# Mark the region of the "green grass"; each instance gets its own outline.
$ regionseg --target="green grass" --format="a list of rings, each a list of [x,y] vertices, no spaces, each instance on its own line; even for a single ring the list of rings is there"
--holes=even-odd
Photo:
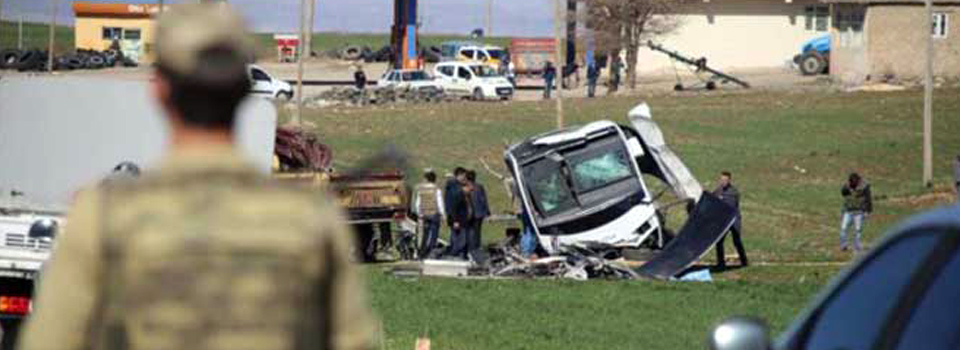
[[[934,127],[935,189],[921,187],[921,131],[922,93],[915,91],[888,93],[780,93],[766,92],[666,95],[606,98],[593,100],[571,99],[565,104],[567,124],[582,124],[603,118],[625,123],[625,112],[641,101],[648,102],[667,139],[705,186],[711,187],[719,170],[730,170],[743,195],[744,238],[751,261],[775,264],[714,275],[720,282],[712,284],[662,283],[658,282],[474,281],[428,279],[412,282],[384,275],[379,267],[369,267],[373,306],[383,319],[388,349],[409,349],[418,335],[429,335],[438,349],[637,349],[703,348],[704,338],[711,325],[728,315],[748,314],[766,317],[779,332],[839,267],[801,267],[795,262],[850,261],[852,257],[836,250],[841,199],[838,191],[849,171],[858,170],[873,184],[877,210],[867,223],[865,237],[868,244],[875,241],[895,223],[912,214],[950,201],[951,160],[960,146],[960,130],[958,89],[937,90]],[[414,155],[411,168],[449,169],[458,165],[479,169],[481,157],[502,171],[503,142],[513,142],[555,128],[553,102],[511,102],[363,108],[337,108],[309,111],[304,118],[336,152],[335,165],[344,170],[391,143]],[[494,179],[480,169],[480,181],[486,183],[495,212],[507,211],[506,194]],[[506,224],[487,225],[485,241],[497,240]]]
[[[24,22],[23,26],[22,35],[24,49],[38,49],[47,50],[49,46],[49,26],[45,24],[31,23]],[[0,49],[17,48],[19,37],[20,29],[17,22],[4,21],[0,21]],[[74,46],[74,31],[72,27],[61,26],[57,26],[55,33],[55,51],[62,52],[73,50]]]

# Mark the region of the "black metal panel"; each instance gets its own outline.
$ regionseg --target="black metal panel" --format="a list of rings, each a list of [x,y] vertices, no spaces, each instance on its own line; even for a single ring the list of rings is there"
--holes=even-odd
[[[736,210],[708,192],[704,192],[700,200],[693,210],[689,219],[679,232],[678,236],[673,240],[654,258],[638,269],[638,273],[644,276],[663,279],[673,277],[682,272],[699,259],[718,242],[734,223],[736,216]]]

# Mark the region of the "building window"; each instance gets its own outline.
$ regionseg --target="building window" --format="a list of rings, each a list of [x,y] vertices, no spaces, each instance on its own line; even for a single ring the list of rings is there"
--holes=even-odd
[[[141,30],[139,29],[126,29],[123,34],[123,38],[126,40],[140,40],[141,36]]]
[[[805,26],[806,30],[811,31],[826,32],[829,27],[829,21],[830,13],[828,5],[813,5],[804,7],[805,21]]]
[[[949,30],[948,25],[948,17],[947,13],[941,12],[933,13],[933,17],[932,36],[935,38],[946,38]]]
[[[122,28],[110,27],[103,27],[102,36],[102,40],[109,40],[120,39],[122,34]]]

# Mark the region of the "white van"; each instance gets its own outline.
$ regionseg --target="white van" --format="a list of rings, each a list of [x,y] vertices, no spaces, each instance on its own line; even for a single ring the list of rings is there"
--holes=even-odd
[[[248,77],[251,83],[251,89],[250,94],[263,97],[270,99],[280,99],[291,100],[294,95],[293,87],[287,82],[271,77],[266,71],[259,67],[254,65],[248,65]]]
[[[465,62],[441,62],[434,67],[434,75],[436,80],[446,93],[453,95],[470,96],[473,100],[496,99],[508,100],[512,98],[514,93],[514,86],[494,69],[484,64]]]

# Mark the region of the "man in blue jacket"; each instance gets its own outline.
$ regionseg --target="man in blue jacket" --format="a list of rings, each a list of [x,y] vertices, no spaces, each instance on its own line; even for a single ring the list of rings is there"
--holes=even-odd
[[[468,252],[473,253],[480,249],[482,244],[482,226],[485,219],[490,216],[490,212],[487,195],[484,186],[476,181],[477,175],[475,171],[471,170],[466,173],[467,180],[472,190],[470,191],[471,209],[471,218],[470,227],[468,228],[467,245]]]
[[[454,170],[454,177],[448,180],[445,186],[444,197],[444,202],[446,206],[446,212],[448,216],[448,224],[451,230],[450,239],[450,246],[447,252],[447,255],[465,259],[467,251],[467,231],[470,220],[468,198],[466,197],[463,189],[466,183],[466,169],[459,167]]]

